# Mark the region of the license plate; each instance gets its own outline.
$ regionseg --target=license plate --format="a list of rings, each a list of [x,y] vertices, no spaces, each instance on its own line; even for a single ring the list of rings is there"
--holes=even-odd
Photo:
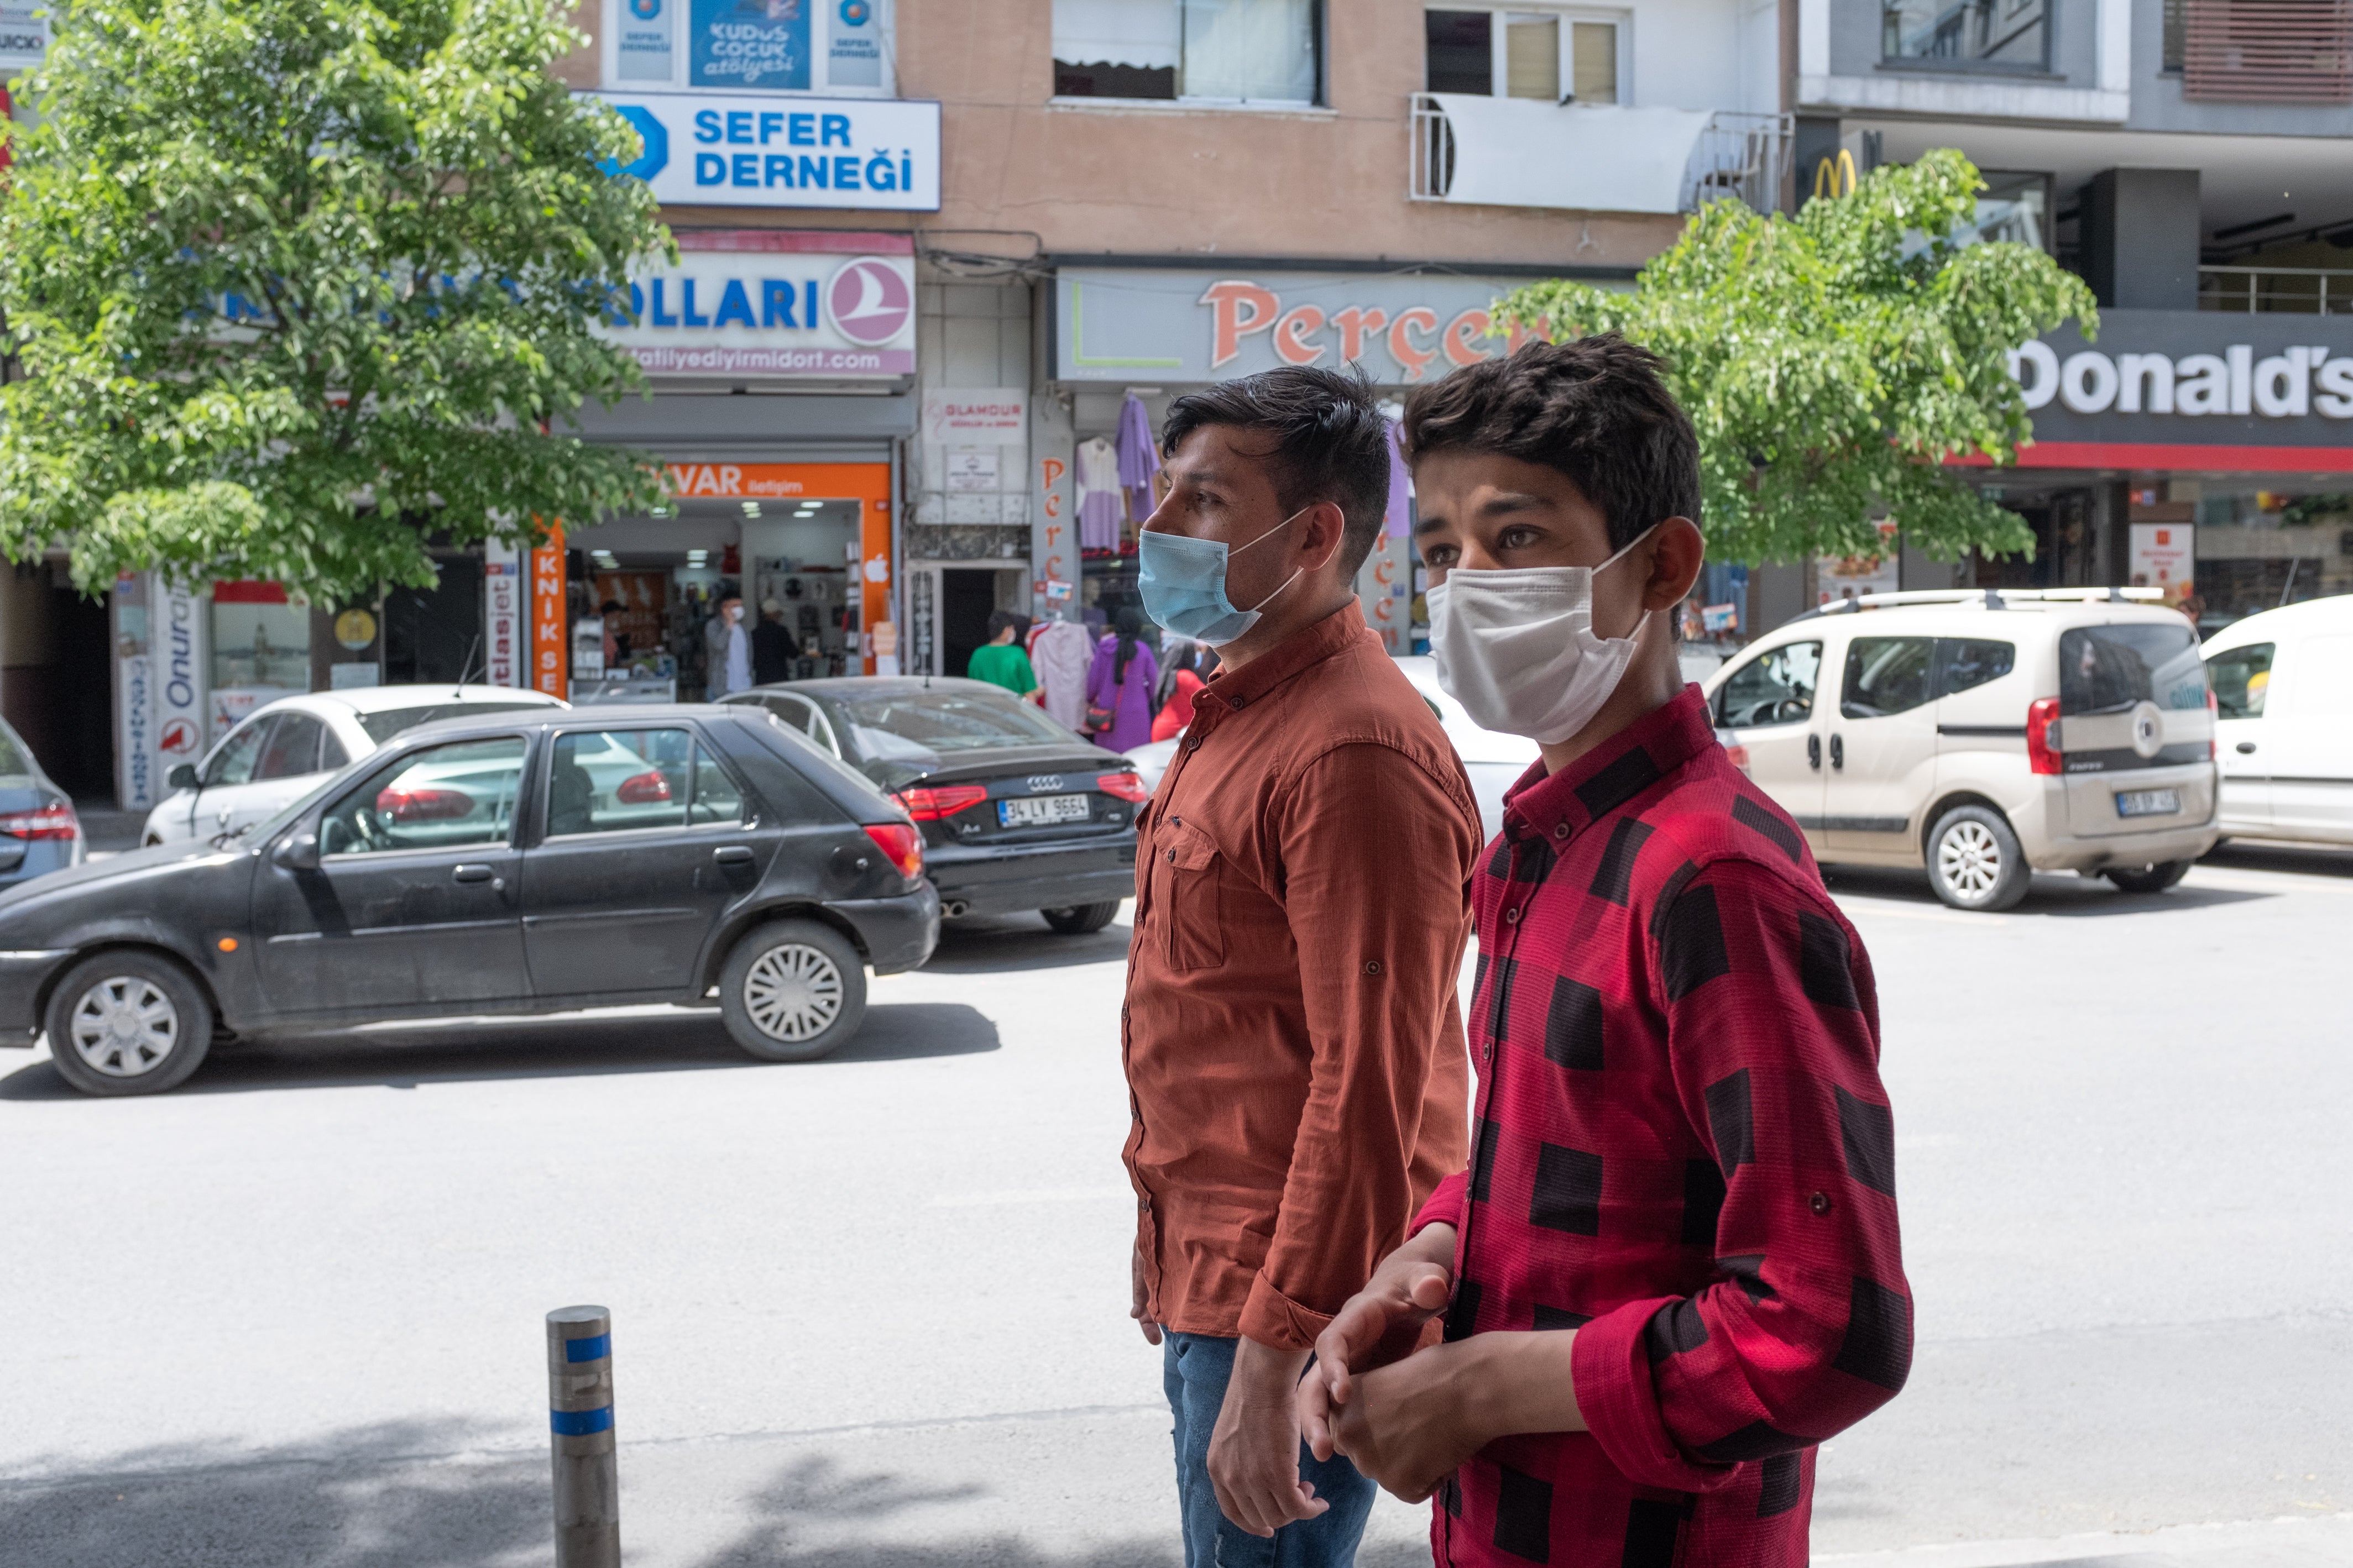
[[[1092,815],[1092,805],[1087,796],[1076,794],[1003,799],[998,804],[999,825],[1008,827],[1050,825],[1088,820]]]
[[[2116,815],[2121,817],[2179,814],[2181,809],[2179,792],[2173,789],[2118,792],[2115,797]]]

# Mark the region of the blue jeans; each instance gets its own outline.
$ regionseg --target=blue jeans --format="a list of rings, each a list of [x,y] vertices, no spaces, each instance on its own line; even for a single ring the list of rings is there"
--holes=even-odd
[[[1238,1341],[1164,1330],[1164,1386],[1175,1420],[1173,1431],[1187,1568],[1351,1568],[1376,1489],[1343,1456],[1318,1462],[1303,1443],[1301,1448],[1302,1476],[1330,1508],[1317,1518],[1288,1524],[1268,1540],[1250,1535],[1223,1517],[1208,1469],[1208,1450],[1233,1368]]]

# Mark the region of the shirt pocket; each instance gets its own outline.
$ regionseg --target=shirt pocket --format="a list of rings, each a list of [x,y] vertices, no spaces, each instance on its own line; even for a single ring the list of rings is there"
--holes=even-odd
[[[1183,971],[1219,967],[1225,962],[1220,884],[1224,861],[1214,841],[1197,827],[1172,822],[1165,847],[1159,847],[1165,868],[1166,889],[1163,905],[1164,954],[1171,970]]]

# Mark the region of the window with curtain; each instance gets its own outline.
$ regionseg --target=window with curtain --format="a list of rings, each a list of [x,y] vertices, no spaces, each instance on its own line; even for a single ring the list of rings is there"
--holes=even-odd
[[[1551,102],[1612,104],[1620,101],[1620,67],[1622,22],[1616,17],[1595,17],[1567,12],[1447,6],[1425,10],[1426,91],[1513,97]]]
[[[1307,105],[1320,101],[1322,0],[1055,0],[1053,41],[1056,94],[1064,97],[1098,97]]]

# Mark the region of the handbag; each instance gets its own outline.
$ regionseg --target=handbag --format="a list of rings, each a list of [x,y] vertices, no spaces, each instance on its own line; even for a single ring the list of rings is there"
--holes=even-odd
[[[1112,729],[1115,721],[1115,713],[1112,709],[1090,703],[1084,715],[1083,729],[1086,733],[1092,734],[1103,733]]]

